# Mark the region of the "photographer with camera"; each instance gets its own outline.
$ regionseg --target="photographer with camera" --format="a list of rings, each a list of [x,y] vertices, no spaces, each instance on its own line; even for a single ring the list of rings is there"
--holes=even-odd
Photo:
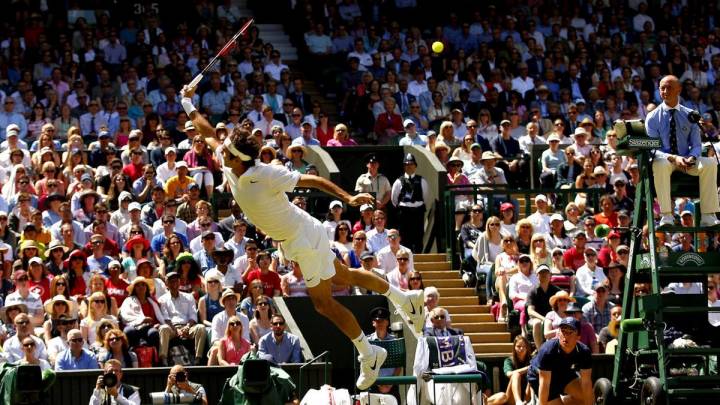
[[[175,402],[207,405],[208,403],[207,396],[204,388],[202,385],[189,381],[188,377],[188,373],[182,365],[174,365],[171,369],[167,379],[167,385],[164,392],[172,394],[177,398]],[[187,402],[191,395],[194,399],[190,402]],[[187,400],[183,397],[189,398]]]
[[[95,388],[89,402],[89,405],[140,405],[141,399],[139,388],[126,384],[122,383],[122,377],[123,375],[121,363],[117,359],[112,359],[105,362],[104,369],[104,373],[98,377]]]
[[[704,227],[720,225],[716,215],[720,208],[717,189],[717,160],[701,156],[702,145],[699,127],[690,121],[689,116],[692,110],[680,104],[681,83],[676,76],[668,75],[661,80],[659,89],[663,102],[654,110],[647,115],[646,124],[648,136],[661,139],[662,147],[654,152],[652,167],[657,197],[662,217],[657,227],[674,225],[673,209],[670,192],[670,178],[675,169],[699,177],[701,219],[700,225]]]

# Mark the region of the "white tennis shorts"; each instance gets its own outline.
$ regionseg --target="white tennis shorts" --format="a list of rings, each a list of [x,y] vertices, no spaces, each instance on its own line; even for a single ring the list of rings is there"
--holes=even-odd
[[[295,238],[284,241],[280,243],[280,248],[286,259],[298,262],[307,287],[315,287],[319,284],[321,280],[326,280],[332,278],[335,274],[334,261],[336,257],[330,248],[330,243],[327,236],[327,232],[319,221],[314,218],[310,218],[299,223],[300,228]]]

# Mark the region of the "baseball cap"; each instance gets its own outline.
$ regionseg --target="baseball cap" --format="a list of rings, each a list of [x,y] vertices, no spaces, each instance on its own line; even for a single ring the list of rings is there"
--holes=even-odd
[[[342,202],[338,200],[334,200],[330,203],[329,208],[330,209],[334,209],[332,208],[338,207],[342,208],[343,206]]]
[[[595,175],[603,174],[606,175],[607,173],[607,172],[602,166],[598,166],[594,168],[593,173]]]
[[[580,135],[585,136],[589,135],[588,134],[587,131],[583,128],[579,126],[579,127],[576,128],[573,135],[576,136]]]
[[[415,125],[415,122],[411,119],[405,119],[403,122],[403,127],[406,128],[410,125]]]
[[[506,125],[504,124],[510,125],[511,123],[510,121],[505,119],[504,121],[503,119],[500,123],[501,126]]]
[[[135,210],[140,210],[142,209],[140,204],[137,202],[131,202],[128,207],[128,212],[131,212]]]
[[[471,148],[471,150],[476,148],[480,148],[480,149],[482,148],[480,144],[476,143],[473,143],[470,148]]]
[[[560,329],[564,326],[569,327],[576,331],[576,332],[580,331],[580,321],[579,321],[572,317],[567,317],[562,319],[559,325]]]
[[[177,162],[176,161],[175,167],[176,165],[176,169],[183,167],[187,169],[188,167],[186,162],[182,160]]]
[[[559,142],[560,141],[560,137],[557,134],[553,133],[547,139],[548,142],[552,142],[555,141]]]
[[[101,130],[98,135],[98,138],[110,138],[110,134],[109,131],[105,130]]]
[[[694,213],[688,210],[685,210],[681,212],[680,216],[682,217],[686,215],[688,215],[692,216],[693,214]]]
[[[187,120],[184,126],[185,131],[191,130],[195,130],[195,128],[192,122],[193,121]]]
[[[81,182],[83,182],[87,180],[90,181],[94,180],[93,179],[92,175],[88,174],[90,173],[86,173],[81,176]]]
[[[360,260],[364,261],[365,260],[370,259],[374,259],[375,256],[370,252],[366,251],[361,255]]]
[[[167,155],[171,153],[173,153],[177,154],[177,151],[175,147],[171,146],[167,148],[166,147],[164,154]]]
[[[360,211],[373,210],[373,209],[372,205],[368,204],[364,204],[360,207]]]
[[[28,263],[31,265],[34,264],[38,264],[42,265],[43,264],[42,259],[36,256],[36,257],[31,258]]]
[[[611,231],[608,235],[608,239],[616,238],[620,238],[621,236],[619,232],[617,231]]]
[[[514,207],[512,203],[506,202],[504,203],[502,203],[500,207],[500,211],[513,210],[514,210]]]
[[[555,213],[550,218],[550,222],[552,222],[556,220],[563,221],[564,221],[564,219],[562,215]]]
[[[15,135],[15,136],[19,135],[20,129],[18,125],[16,124],[9,124],[6,128],[6,136],[8,136]]]
[[[541,201],[548,202],[548,201],[547,197],[543,194],[538,194],[535,198],[535,202]]]

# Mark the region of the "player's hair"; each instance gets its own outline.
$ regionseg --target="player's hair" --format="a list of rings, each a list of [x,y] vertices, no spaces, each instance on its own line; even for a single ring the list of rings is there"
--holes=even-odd
[[[254,136],[252,136],[250,132],[242,128],[235,126],[232,132],[229,136],[229,138],[235,148],[240,152],[246,155],[254,157],[260,156],[259,155],[260,146]],[[247,168],[251,167],[255,165],[255,161],[254,158],[248,161],[242,161],[243,165]],[[239,158],[233,155],[234,158]]]

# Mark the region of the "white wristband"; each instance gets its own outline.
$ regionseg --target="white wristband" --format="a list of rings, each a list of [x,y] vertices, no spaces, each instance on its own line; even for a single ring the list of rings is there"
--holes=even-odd
[[[198,111],[192,103],[192,99],[188,97],[183,97],[181,100],[181,104],[184,110],[188,116],[189,117],[192,111]]]

